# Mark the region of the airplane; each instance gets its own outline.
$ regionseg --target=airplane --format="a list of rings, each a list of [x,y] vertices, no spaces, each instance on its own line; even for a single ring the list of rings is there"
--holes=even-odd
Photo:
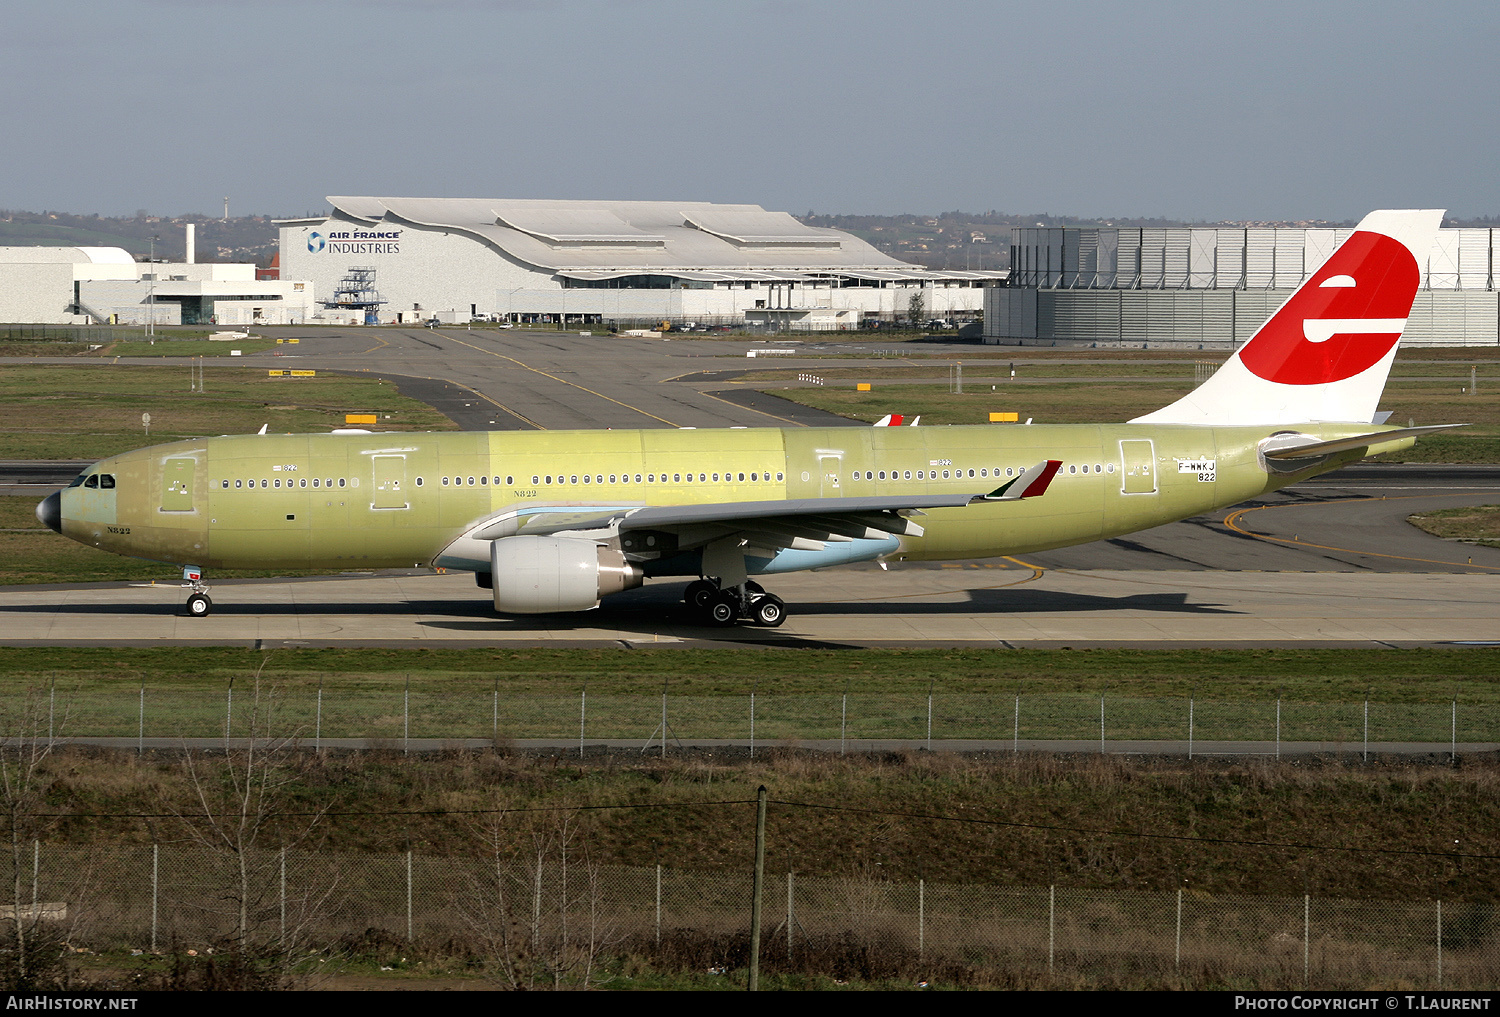
[[[1120,424],[841,427],[504,432],[264,434],[202,438],[149,447],[102,460],[39,504],[36,515],[47,526],[79,542],[112,552],[182,566],[188,616],[202,617],[212,610],[203,568],[336,569],[428,566],[470,571],[501,614],[579,612],[653,578],[691,578],[683,597],[697,618],[714,625],[781,625],[786,605],[753,578],[864,561],[965,559],[1016,555],[1127,534],[1241,502],[1371,455],[1407,449],[1422,434],[1453,426],[1391,427],[1376,409],[1442,217],[1441,209],[1374,212],[1202,386],[1168,406]]]

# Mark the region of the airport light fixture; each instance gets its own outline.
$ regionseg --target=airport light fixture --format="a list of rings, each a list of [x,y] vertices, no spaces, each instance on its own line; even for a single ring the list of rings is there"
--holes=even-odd
[[[154,250],[154,245],[160,235],[154,234],[149,238],[150,242],[148,258],[148,266],[150,270],[148,274],[148,318],[146,328],[146,335],[150,344],[154,346],[154,292],[156,277]]]

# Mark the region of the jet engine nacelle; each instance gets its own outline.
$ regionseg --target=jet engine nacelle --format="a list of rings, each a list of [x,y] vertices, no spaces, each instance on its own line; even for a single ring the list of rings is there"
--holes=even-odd
[[[494,607],[499,613],[524,614],[586,611],[597,607],[602,596],[642,586],[643,573],[628,563],[621,552],[585,539],[543,536],[513,536],[492,541],[491,556]]]

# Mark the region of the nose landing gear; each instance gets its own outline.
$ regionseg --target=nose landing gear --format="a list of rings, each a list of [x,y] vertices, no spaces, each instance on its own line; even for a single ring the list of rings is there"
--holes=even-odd
[[[743,619],[763,627],[778,627],[786,620],[785,604],[780,598],[767,592],[757,582],[749,581],[738,587],[720,588],[716,581],[701,579],[688,585],[684,593],[684,602],[706,622],[718,626],[730,626]]]
[[[212,611],[212,602],[207,593],[209,585],[203,581],[202,570],[195,566],[184,566],[183,571],[183,580],[182,588],[194,591],[187,598],[185,609],[188,616],[198,618],[207,616]]]

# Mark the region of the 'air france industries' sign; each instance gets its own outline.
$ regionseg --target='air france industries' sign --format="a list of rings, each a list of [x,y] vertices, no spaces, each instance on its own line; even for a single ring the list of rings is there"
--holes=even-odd
[[[352,254],[399,254],[401,231],[340,230],[327,232],[312,231],[308,236],[307,245],[309,253]]]

